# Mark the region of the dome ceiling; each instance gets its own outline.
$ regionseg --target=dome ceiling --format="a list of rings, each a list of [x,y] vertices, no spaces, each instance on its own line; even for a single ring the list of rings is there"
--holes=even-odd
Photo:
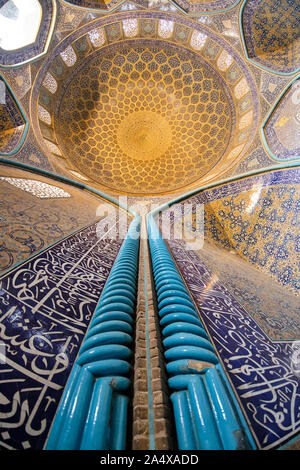
[[[234,118],[231,114],[231,100],[226,86],[210,67],[196,57],[190,57],[179,47],[151,45],[151,40],[142,46],[130,42],[121,48],[110,47],[104,50],[104,54],[96,54],[71,82],[60,103],[55,122],[57,141],[64,155],[69,155],[72,161],[82,172],[101,184],[124,191],[161,192],[176,189],[207,173],[220,159],[228,146],[234,126]]]
[[[229,44],[205,26],[170,13],[146,12],[115,14],[106,19],[96,20],[67,37],[53,50],[38,76],[32,102],[32,117],[36,120],[39,140],[47,152],[51,151],[57,160],[67,160],[75,170],[92,180],[102,188],[127,194],[162,194],[187,188],[205,178],[216,177],[238,161],[250,145],[258,124],[258,104],[256,86],[251,74],[239,55]]]

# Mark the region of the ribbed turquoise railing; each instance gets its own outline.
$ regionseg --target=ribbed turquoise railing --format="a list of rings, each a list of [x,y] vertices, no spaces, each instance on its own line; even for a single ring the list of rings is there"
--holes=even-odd
[[[191,299],[188,291],[164,242],[152,215],[147,218],[148,234],[158,306],[158,311],[162,332],[166,369],[169,376],[168,383],[171,393],[179,450],[234,450],[255,448],[254,442],[217,356]]]
[[[126,448],[127,413],[129,400],[131,365],[133,324],[134,320],[137,279],[139,241],[140,219],[136,216],[130,227],[104,288],[100,299],[66,386],[53,423],[46,446],[46,450],[122,450]]]

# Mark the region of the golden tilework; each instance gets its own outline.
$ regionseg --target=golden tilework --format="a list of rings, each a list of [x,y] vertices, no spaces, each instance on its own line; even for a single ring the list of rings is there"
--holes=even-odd
[[[290,86],[297,76],[286,77],[299,67],[298,28],[299,0],[39,0],[54,28],[41,27],[42,36],[31,49],[14,53],[17,65],[26,60],[27,65],[5,70],[3,75],[26,114],[21,126],[30,118],[28,135],[13,158],[20,162],[78,180],[107,194],[129,194],[128,204],[141,203],[150,210],[151,203],[167,203],[173,191],[179,195],[208,183],[274,165],[259,127],[265,118],[265,138],[277,159],[291,159],[299,154],[297,142],[299,93]],[[201,204],[205,215],[204,249],[192,250],[189,235],[194,235],[192,222],[187,237],[169,246],[208,333],[238,399],[246,395],[241,411],[260,447],[277,447],[299,432],[299,376],[295,377],[290,364],[293,341],[300,338],[299,296],[299,192],[294,169],[279,176],[261,172],[251,184],[248,177],[214,187],[197,195],[193,222],[197,223],[196,210]],[[51,180],[8,168],[0,176],[0,272],[10,271],[1,278],[0,310],[3,314],[2,329],[15,340],[15,333],[30,342],[40,332],[51,335],[50,342],[39,341],[39,352],[48,354],[51,342],[51,361],[44,357],[36,378],[39,382],[53,363],[60,392],[46,390],[31,377],[32,354],[23,354],[24,343],[19,341],[20,348],[10,349],[10,358],[16,366],[2,369],[5,388],[0,410],[3,415],[0,448],[43,448],[67,377],[122,241],[103,238],[96,225],[98,200],[89,193],[59,183],[52,188],[40,184]],[[69,349],[69,368],[60,374],[61,352]],[[36,49],[53,35],[47,55],[31,64],[46,48]],[[109,236],[121,222],[108,219]],[[68,329],[78,325],[82,321],[78,335],[69,335]],[[10,129],[1,133],[1,124],[6,120],[0,114],[0,143]],[[57,6],[57,21],[47,5]],[[52,325],[62,315],[61,328]],[[15,148],[11,138],[4,147]],[[22,414],[12,415],[11,406]],[[295,91],[296,106],[290,100]]]
[[[275,340],[294,340],[299,339],[300,320],[299,315],[300,268],[299,263],[299,198],[300,192],[298,171],[294,169],[268,173],[235,181],[203,191],[187,200],[176,204],[165,210],[165,220],[171,220],[172,231],[163,230],[162,217],[157,217],[163,236],[170,240],[172,246],[184,247],[188,258],[193,251],[211,270],[215,281],[219,280],[227,286],[232,294],[243,306],[269,337]],[[193,279],[188,272],[188,280]]]
[[[296,79],[288,88],[267,120],[263,130],[269,150],[276,159],[283,160],[292,160],[300,157],[300,80]]]
[[[178,50],[171,48],[148,47],[147,49],[132,45],[124,46],[116,54],[110,53],[95,58],[74,78],[63,98],[55,122],[55,129],[58,143],[64,154],[69,154],[71,159],[81,171],[92,178],[110,187],[118,187],[121,191],[135,190],[143,192],[159,192],[172,189],[185,184],[207,172],[221,156],[229,142],[232,126],[229,100],[218,78],[203,64],[185,56]]]
[[[242,15],[244,35],[249,57],[254,59],[258,63],[271,69],[283,73],[287,73],[296,72],[300,65],[300,6],[298,0],[247,0],[244,5],[244,9]]]
[[[147,111],[143,110],[134,112],[123,119],[119,126],[117,137],[118,145],[129,157],[144,161],[152,159],[154,157],[159,157],[167,151],[172,142],[172,134],[170,126],[167,120],[153,111]]]
[[[10,154],[16,150],[25,132],[25,126],[26,124],[24,116],[22,115],[18,105],[6,84],[0,77],[0,155]]]
[[[70,167],[70,171],[78,172],[100,188],[130,194],[162,194],[195,185],[204,177],[224,171],[240,158],[249,146],[254,135],[258,117],[255,86],[250,73],[229,44],[219,41],[212,31],[189,21],[181,24],[175,14],[136,12],[112,15],[107,23],[96,21],[84,28],[79,38],[67,37],[52,54],[40,73],[37,83],[41,83],[37,102],[33,99],[32,118],[36,119],[36,105],[38,110],[36,123],[41,133],[40,142],[56,164]]]
[[[278,448],[286,440],[299,434],[298,412],[299,384],[298,366],[294,352],[300,337],[299,294],[300,285],[299,256],[299,170],[295,168],[261,173],[214,186],[205,190],[201,190],[186,200],[181,200],[163,211],[167,220],[171,220],[174,237],[166,237],[166,242],[197,307],[201,318],[235,392],[260,449]],[[190,213],[197,214],[193,223],[185,224],[185,220]],[[178,235],[180,224],[186,230],[184,239]],[[163,217],[155,216],[158,223]],[[200,233],[204,237],[195,237]]]
[[[241,194],[228,197],[210,203],[205,206],[205,233],[208,240],[229,250],[234,250],[240,257],[254,265],[258,269],[271,277],[281,285],[283,285],[295,293],[299,293],[300,274],[299,265],[299,230],[297,210],[300,191],[299,186],[287,185],[263,188],[258,184],[256,188]]]

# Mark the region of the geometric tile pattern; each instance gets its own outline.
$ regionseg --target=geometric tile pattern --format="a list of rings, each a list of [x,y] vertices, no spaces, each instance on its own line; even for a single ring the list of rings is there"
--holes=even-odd
[[[204,204],[205,219],[204,246],[196,251],[185,241],[175,239],[168,241],[171,252],[198,307],[202,319],[217,351],[252,431],[259,448],[270,449],[280,445],[300,432],[300,389],[295,360],[295,348],[300,338],[299,303],[299,232],[295,231],[299,209],[299,192],[297,197],[295,188],[300,184],[300,170],[292,169],[267,173],[226,184],[202,192],[187,201],[192,205]],[[283,275],[272,278],[270,270],[257,269],[264,256],[270,257],[273,266],[286,260],[286,269],[282,271]],[[248,256],[255,244],[254,236],[260,232],[265,245],[257,252],[259,258]],[[218,216],[221,221],[228,220],[228,224],[215,222]],[[181,211],[174,211],[178,218]],[[289,277],[289,269],[295,270]],[[219,201],[223,205],[215,206]],[[239,251],[239,242],[243,246]]]
[[[235,182],[222,185],[210,190],[204,191],[190,198],[187,202],[192,205],[204,204],[205,214],[205,236],[210,242],[228,250],[233,250],[243,259],[247,261],[257,269],[271,277],[280,285],[297,294],[300,288],[299,267],[299,175],[300,171],[296,168],[291,170],[279,171],[251,177]]]
[[[247,53],[249,58],[260,65],[279,73],[287,74],[296,72],[300,65],[300,33],[299,29],[300,13],[300,6],[298,0],[245,0],[242,9],[241,18],[245,44]]]
[[[43,11],[41,25],[35,43],[13,52],[0,50],[0,62],[27,109],[32,102],[32,126],[44,153],[38,152],[34,138],[28,141],[17,155],[18,160],[52,169],[47,159],[64,175],[64,168],[72,168],[76,177],[76,162],[82,159],[88,176],[79,176],[93,180],[101,173],[104,187],[133,194],[155,194],[154,178],[164,192],[174,183],[174,190],[182,190],[186,182],[172,180],[175,170],[190,183],[195,174],[197,164],[204,168],[210,157],[187,160],[186,156],[150,166],[139,156],[130,167],[118,161],[104,138],[98,163],[93,160],[93,142],[99,134],[84,126],[91,120],[99,121],[102,135],[109,135],[109,125],[130,111],[141,112],[133,106],[135,98],[141,108],[147,107],[147,88],[137,84],[152,78],[157,86],[152,108],[163,102],[162,92],[182,102],[179,119],[170,123],[173,133],[192,141],[190,122],[199,124],[195,116],[189,121],[187,113],[195,113],[195,68],[189,73],[185,66],[196,54],[208,70],[214,69],[228,87],[227,102],[228,120],[223,126],[223,142],[228,151],[211,171],[215,182],[234,167],[236,174],[270,165],[272,158],[283,161],[293,160],[299,156],[298,80],[287,87],[288,76],[296,72],[300,64],[299,29],[299,3],[295,0],[246,0],[232,12],[221,13],[239,4],[234,0],[138,0],[134,3],[117,0],[39,0]],[[299,170],[285,170],[248,178],[201,192],[191,199],[193,205],[204,205],[205,236],[203,248],[193,252],[187,242],[169,241],[169,247],[198,308],[202,319],[259,448],[273,449],[300,434],[300,401],[299,374],[293,361],[300,334],[299,305]],[[3,172],[1,176],[2,194],[0,198],[0,271],[5,272],[0,281],[0,447],[10,449],[40,449],[44,447],[63,390],[107,278],[121,245],[121,240],[99,239],[96,220],[96,201],[85,191],[77,199],[74,188],[67,187],[69,197],[55,197],[48,184],[25,172]],[[21,147],[28,123],[7,85],[0,79],[0,152],[10,155]],[[75,94],[61,111],[65,114],[76,112],[68,129],[73,140],[67,152],[60,148],[55,128],[61,97],[71,91]],[[27,64],[27,71],[21,66],[15,81],[10,66],[21,65],[41,56],[48,49],[56,17],[57,5],[59,22],[51,51],[43,63]],[[90,79],[83,68],[97,54],[103,68]],[[264,142],[256,134],[256,146],[252,145],[259,117],[264,115],[283,91],[261,129]],[[168,59],[161,64],[155,52],[151,71],[143,52],[151,52],[156,45]],[[214,123],[203,123],[201,138],[215,139]],[[103,109],[91,109],[91,97],[96,88],[101,93]],[[116,58],[118,50],[124,49],[123,59],[129,57],[126,42],[138,56],[136,63]],[[180,65],[165,73],[162,68],[175,59],[175,48],[181,49]],[[126,127],[117,144],[134,147]],[[249,68],[243,57],[237,26],[238,9],[240,13],[241,33]],[[170,134],[162,119],[156,119],[160,129],[167,145]],[[116,92],[125,108],[113,111]],[[76,66],[84,71],[77,87],[74,79]],[[168,82],[175,71],[177,84],[172,91]],[[198,83],[204,93],[209,85],[204,77]],[[203,141],[202,151],[220,143]],[[117,15],[102,15],[122,5]],[[68,157],[78,144],[78,159]],[[140,132],[140,142],[149,141],[149,136]],[[106,92],[107,78],[109,74],[111,94]],[[193,89],[188,97],[183,90],[190,85]],[[260,107],[255,83],[260,84]],[[211,113],[212,99],[204,102]],[[73,90],[68,90],[68,76],[73,83]],[[10,2],[0,0],[0,8]],[[89,143],[82,139],[89,134]]]
[[[293,359],[296,355],[293,342],[282,341],[272,341],[248,313],[240,302],[218,279],[215,273],[208,268],[199,255],[191,251],[187,251],[176,242],[172,241],[169,246],[196,304],[199,308],[200,316],[210,336],[212,342],[221,360],[224,369],[250,426],[258,447],[262,449],[272,449],[282,444],[287,440],[296,436],[300,431],[300,390],[299,373],[294,370]],[[295,335],[300,338],[299,325]]]
[[[271,340],[278,341],[293,341],[297,339],[297,333],[300,329],[300,320],[298,312],[299,308],[299,295],[295,292],[289,291],[264,273],[239,256],[236,251],[223,248],[213,243],[206,238],[203,248],[195,252],[207,266],[219,279],[239,302],[251,317]]]
[[[234,250],[242,258],[248,261],[259,270],[269,275],[279,284],[299,294],[300,286],[299,253],[299,231],[298,208],[300,193],[299,185],[285,184],[268,187],[254,186],[252,190],[220,199],[206,205],[206,220],[205,232],[209,240],[227,249]]]
[[[0,155],[10,155],[16,151],[24,138],[26,136],[28,124],[23,112],[20,110],[19,106],[14,98],[12,93],[0,75]]]
[[[76,162],[82,160],[80,173],[90,172],[89,177],[104,187],[133,194],[161,193],[182,188],[215,170],[215,162],[205,150],[208,140],[211,146],[220,145],[218,132],[224,132],[223,124],[217,130],[215,123],[205,122],[208,113],[203,113],[203,106],[210,105],[209,112],[214,114],[216,94],[227,95],[232,123],[226,125],[230,130],[230,142],[224,135],[224,141],[228,142],[225,154],[222,149],[214,153],[217,160],[222,156],[222,164],[217,166],[219,175],[240,159],[251,143],[258,120],[258,103],[256,86],[252,75],[242,59],[232,47],[206,26],[174,14],[154,11],[135,11],[110,15],[109,20],[101,18],[93,22],[93,27],[86,25],[62,41],[48,56],[38,75],[32,103],[32,117],[37,136],[46,152],[59,164],[57,157],[65,158],[76,172]],[[115,140],[109,136],[116,135],[108,124],[120,126],[120,120],[136,112],[155,110],[156,105],[163,109],[173,136],[174,148],[170,146],[170,159],[167,152],[161,155],[142,162],[127,155],[126,159],[119,157],[120,149],[112,155],[107,154],[108,147],[115,145]],[[72,92],[72,99],[66,100],[72,108],[65,111],[70,133],[77,141],[71,152],[63,150],[57,130],[59,123],[57,116],[63,98]],[[142,129],[139,146],[153,145],[153,137]],[[93,64],[92,77],[83,71],[89,64]],[[78,157],[69,163],[73,149]],[[213,75],[218,84],[217,88],[210,83]],[[152,88],[143,86],[147,81],[155,83]],[[36,102],[43,112],[36,116]],[[203,122],[196,117],[197,112],[202,112]],[[193,145],[202,147],[201,152],[195,152]],[[96,132],[95,123],[101,127],[101,133]],[[149,51],[143,55],[142,49],[138,52],[138,46]],[[215,117],[220,125],[224,116],[219,119]],[[160,55],[158,47],[165,50]],[[182,162],[189,158],[189,165]],[[176,55],[180,54],[179,66]],[[182,141],[185,145],[175,145]],[[115,161],[117,153],[120,161]],[[76,87],[75,80],[81,84]],[[131,45],[132,53],[127,49]],[[138,86],[133,86],[136,79]],[[73,80],[73,90],[70,84]]]
[[[268,149],[273,157],[281,161],[292,160],[300,157],[300,79],[294,81],[285,92],[278,102],[274,110],[268,118],[262,129],[267,143]]]
[[[112,47],[103,54],[94,56],[81,70],[80,75],[74,77],[60,104],[59,111],[54,118],[56,134],[59,146],[65,156],[69,154],[74,164],[89,177],[110,185],[118,185],[120,190],[125,191],[129,188],[143,192],[161,192],[184,184],[204,174],[212,168],[221,157],[229,144],[235,117],[231,112],[232,107],[229,93],[215,72],[202,62],[197,61],[197,57],[188,56],[176,48],[165,45],[159,47],[145,41],[143,46],[131,42],[127,46],[124,42],[121,55],[120,48]],[[86,100],[86,96],[95,96],[95,106],[90,111],[90,102]],[[174,96],[175,103],[168,102],[167,93]],[[134,87],[134,80],[139,84],[139,90]],[[162,175],[167,169],[167,179]],[[185,119],[181,119],[185,108]],[[86,131],[88,125],[88,137]]]

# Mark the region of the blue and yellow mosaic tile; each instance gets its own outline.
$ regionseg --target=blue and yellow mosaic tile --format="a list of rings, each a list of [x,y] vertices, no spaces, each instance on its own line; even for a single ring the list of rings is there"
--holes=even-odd
[[[241,20],[246,50],[249,58],[258,64],[270,70],[284,74],[288,74],[295,73],[300,68],[300,34],[299,30],[300,10],[300,6],[298,0],[245,0],[242,7]]]
[[[28,122],[23,112],[20,108],[10,89],[0,74],[0,155],[9,156],[17,152],[27,134]]]
[[[272,156],[278,160],[283,161],[300,158],[300,81],[298,78],[289,86],[283,95],[279,100],[276,106],[263,127],[263,132],[268,149]]]
[[[204,204],[205,232],[203,248],[193,249],[188,242],[173,239],[168,242],[170,250],[194,299],[200,314],[240,403],[259,448],[270,449],[278,446],[300,432],[299,412],[300,398],[299,370],[295,369],[294,352],[300,336],[299,309],[299,239],[298,227],[300,170],[292,169],[267,173],[226,184],[202,192],[187,201],[192,205]],[[280,265],[282,270],[274,277],[272,271]],[[266,263],[262,270],[259,265],[264,259]],[[257,246],[259,235],[262,243],[261,248]]]

